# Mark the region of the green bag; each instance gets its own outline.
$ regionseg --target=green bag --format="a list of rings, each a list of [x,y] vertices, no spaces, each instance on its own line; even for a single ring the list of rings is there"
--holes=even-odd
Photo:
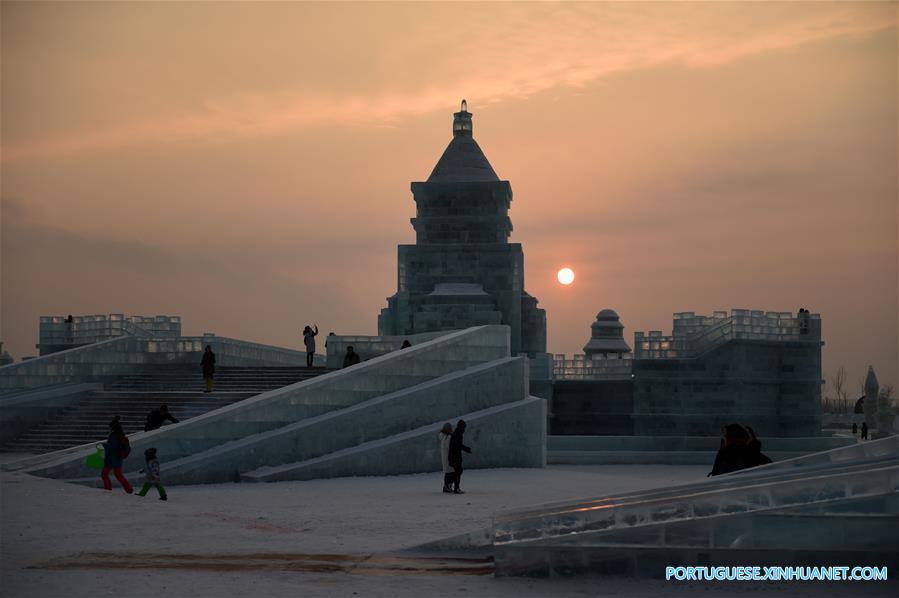
[[[103,445],[98,443],[96,446],[96,452],[90,455],[86,458],[85,465],[90,468],[100,470],[104,467],[105,457],[105,450]]]

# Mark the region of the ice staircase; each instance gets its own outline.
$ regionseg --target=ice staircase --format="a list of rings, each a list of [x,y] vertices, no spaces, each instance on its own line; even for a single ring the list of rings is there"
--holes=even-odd
[[[326,367],[284,366],[220,366],[215,369],[214,384],[216,391],[257,393],[278,388],[329,372]],[[147,368],[140,373],[122,376],[110,383],[105,385],[105,389],[115,391],[181,391],[202,392],[205,388],[205,382],[198,367],[163,367]]]
[[[123,376],[105,385],[103,390],[89,392],[75,404],[65,408],[0,448],[3,452],[32,453],[43,453],[104,440],[108,433],[108,423],[113,416],[119,415],[125,432],[135,432],[143,430],[147,412],[166,403],[174,417],[183,421],[252,396],[317,376],[327,372],[327,368],[285,367],[220,367],[216,369],[214,393],[204,393],[205,384],[201,374],[196,367],[158,366],[145,368],[140,373]]]
[[[840,448],[714,478],[694,484],[595,499],[553,504],[501,515],[495,519],[492,538],[497,575],[566,575],[592,573],[661,577],[667,565],[859,565],[896,566],[899,562],[899,435],[884,439]]]
[[[466,329],[355,365],[258,395],[158,430],[130,435],[133,456],[126,461],[126,473],[142,468],[142,450],[157,447],[166,484],[294,480],[349,475],[380,475],[433,471],[441,466],[436,432],[445,421],[468,420],[467,443],[476,448],[466,467],[541,466],[545,463],[545,401],[528,395],[527,358],[509,356],[509,327],[494,325]],[[39,475],[97,484],[96,473],[82,465],[88,448],[54,455],[28,463],[27,471]]]
[[[734,325],[733,317],[729,317],[708,327],[701,332],[689,338],[691,349],[691,357],[699,357],[716,349],[732,339],[734,335],[733,333]]]

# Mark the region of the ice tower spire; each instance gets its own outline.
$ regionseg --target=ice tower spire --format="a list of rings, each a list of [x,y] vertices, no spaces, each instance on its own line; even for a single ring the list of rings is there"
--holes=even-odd
[[[461,110],[453,114],[453,137],[428,179],[428,182],[499,182],[499,179],[489,162],[472,136],[472,114],[467,109],[467,103],[464,98],[461,103]]]
[[[467,111],[467,103],[465,99],[462,99],[460,112],[454,113],[453,130],[453,136],[472,136],[472,114]]]

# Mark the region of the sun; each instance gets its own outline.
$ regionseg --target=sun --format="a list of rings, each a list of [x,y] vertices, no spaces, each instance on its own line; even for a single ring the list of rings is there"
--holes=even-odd
[[[559,270],[557,274],[558,281],[564,285],[570,285],[575,279],[574,271],[566,267]]]

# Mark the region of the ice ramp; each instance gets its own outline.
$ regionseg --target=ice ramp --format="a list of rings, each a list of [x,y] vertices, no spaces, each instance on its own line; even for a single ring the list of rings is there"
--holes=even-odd
[[[534,576],[589,574],[609,574],[660,578],[668,565],[818,565],[835,564],[899,566],[899,439],[892,437],[867,443],[865,449],[850,446],[800,458],[792,465],[776,464],[714,478],[699,483],[611,497],[552,504],[496,516],[493,526],[493,548],[497,576],[525,575]]]
[[[550,435],[547,439],[547,463],[553,465],[634,465],[639,464],[706,465],[710,468],[714,462],[720,442],[720,437],[658,436],[624,436]],[[776,462],[782,461],[809,454],[855,444],[856,440],[851,437],[838,437],[817,436],[813,437],[763,438],[763,452]]]
[[[442,468],[437,438],[442,422],[429,425],[381,439],[365,443],[306,461],[274,467],[264,467],[241,476],[241,481],[267,482],[349,476],[394,475],[438,471]],[[529,398],[462,415],[468,425],[465,442],[473,448],[473,454],[465,456],[465,468],[470,469],[496,467],[540,467],[546,458],[540,420],[545,418],[545,400],[537,397]]]
[[[341,409],[331,411],[264,432],[248,436],[165,464],[165,479],[167,484],[297,480],[342,475],[392,475],[403,473],[435,471],[440,469],[440,456],[436,453],[438,429],[445,422],[478,417],[479,425],[469,422],[468,440],[494,452],[506,466],[524,466],[536,464],[543,452],[543,429],[521,401],[526,397],[526,359],[507,357],[481,364]],[[398,442],[410,450],[409,432],[433,429],[415,454],[406,454],[405,459],[386,459],[386,452]],[[504,419],[497,421],[481,413],[497,406]],[[345,464],[353,460],[367,462],[363,467],[347,468]],[[511,430],[518,430],[518,439],[509,438]],[[538,447],[541,454],[533,454]]]
[[[482,326],[450,334],[340,370],[256,396],[181,423],[150,432],[131,434],[132,454],[125,464],[126,473],[141,468],[143,449],[155,446],[162,462],[163,481],[168,484],[231,481],[262,468],[305,461],[504,404],[518,403],[521,408],[506,411],[508,430],[528,430],[543,446],[545,434],[545,417],[537,421],[536,408],[530,407],[526,359],[509,357],[509,329],[505,326]],[[44,459],[30,462],[29,473],[97,484],[96,473],[82,465],[92,446],[77,451],[46,455]],[[511,463],[522,466],[515,453],[517,444],[512,442],[498,454],[510,456]],[[546,452],[541,451],[539,460],[531,460],[531,466],[543,466]],[[514,418],[516,414],[533,419],[526,425]],[[480,433],[470,427],[469,434]],[[439,459],[432,468],[439,469]]]

